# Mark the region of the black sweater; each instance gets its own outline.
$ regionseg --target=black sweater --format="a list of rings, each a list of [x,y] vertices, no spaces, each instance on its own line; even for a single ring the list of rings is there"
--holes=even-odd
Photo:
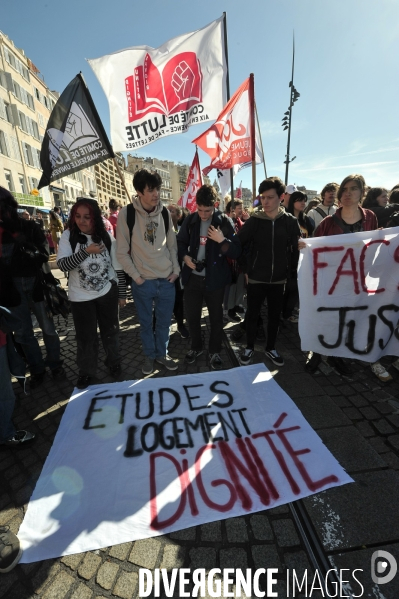
[[[253,215],[240,230],[238,234],[243,249],[243,253],[240,262],[243,271],[247,274],[249,279],[260,282],[269,283],[284,281],[297,266],[299,254],[298,247],[298,240],[300,236],[300,231],[297,219],[282,209],[274,220],[270,219],[260,210]]]

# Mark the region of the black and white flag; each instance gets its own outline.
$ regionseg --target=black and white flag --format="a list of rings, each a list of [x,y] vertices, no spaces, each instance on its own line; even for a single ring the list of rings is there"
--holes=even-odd
[[[42,144],[40,159],[43,172],[38,188],[46,186],[54,181],[105,160],[114,157],[114,153],[108,139],[88,89],[81,74],[78,74],[65,89],[59,98],[50,116]]]

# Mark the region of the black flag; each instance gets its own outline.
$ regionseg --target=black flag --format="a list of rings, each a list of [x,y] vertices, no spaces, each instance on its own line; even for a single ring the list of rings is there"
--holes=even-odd
[[[59,98],[50,116],[42,144],[40,160],[43,171],[38,187],[39,189],[63,177],[115,156],[100,119],[89,91],[82,77],[79,73],[69,84]]]

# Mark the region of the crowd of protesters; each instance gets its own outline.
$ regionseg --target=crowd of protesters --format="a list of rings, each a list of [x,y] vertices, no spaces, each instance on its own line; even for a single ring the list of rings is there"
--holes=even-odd
[[[97,328],[106,354],[105,365],[116,380],[122,373],[119,345],[119,310],[125,306],[129,287],[138,317],[142,347],[142,373],[147,376],[153,372],[156,363],[173,372],[179,364],[168,352],[170,325],[174,316],[180,336],[191,341],[184,363],[193,364],[204,351],[201,329],[202,309],[204,302],[208,310],[210,327],[208,362],[210,369],[223,369],[221,353],[222,331],[226,318],[237,325],[232,337],[238,339],[246,332],[246,343],[239,359],[242,366],[252,363],[256,340],[265,342],[265,357],[277,367],[285,366],[276,346],[281,321],[298,322],[299,304],[297,274],[299,251],[306,248],[305,238],[357,232],[399,225],[399,184],[389,192],[383,188],[367,188],[362,175],[349,175],[340,184],[328,183],[321,192],[321,199],[307,203],[307,197],[293,185],[285,186],[279,177],[269,177],[260,184],[256,208],[245,210],[241,199],[226,200],[225,213],[218,209],[219,198],[213,186],[203,185],[196,195],[196,211],[192,213],[176,204],[164,207],[160,200],[161,176],[143,169],[135,173],[133,183],[136,193],[131,204],[123,208],[114,200],[110,200],[109,213],[104,214],[94,199],[78,198],[64,226],[57,210],[50,211],[50,229],[18,212],[18,204],[9,191],[0,187],[0,381],[2,391],[0,406],[0,443],[13,447],[34,439],[34,433],[15,430],[12,420],[15,398],[11,382],[13,375],[25,390],[27,368],[30,388],[34,389],[45,382],[47,368],[55,381],[66,377],[60,352],[60,340],[43,294],[43,275],[50,251],[57,254],[57,267],[68,274],[68,291],[77,344],[78,389],[85,389],[94,381],[97,372],[99,343]],[[330,357],[329,362],[342,376],[351,373],[347,361],[337,357]],[[372,372],[383,382],[392,380],[390,373],[378,362],[371,365]],[[322,358],[319,354],[310,352],[305,368],[310,373],[316,372]],[[34,332],[33,314],[42,332],[46,355],[45,359]],[[267,302],[267,329],[265,333],[260,311]],[[399,369],[399,359],[393,365]]]

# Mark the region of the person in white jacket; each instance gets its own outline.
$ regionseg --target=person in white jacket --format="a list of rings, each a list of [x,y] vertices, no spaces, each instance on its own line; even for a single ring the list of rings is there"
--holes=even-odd
[[[177,364],[168,354],[169,333],[175,298],[175,282],[179,275],[180,269],[177,257],[177,249],[176,236],[170,214],[160,201],[160,190],[162,179],[158,173],[140,169],[134,174],[133,185],[137,193],[137,198],[133,198],[133,206],[124,207],[118,215],[117,228],[117,257],[124,270],[132,279],[132,294],[135,304],[140,325],[140,332],[143,348],[144,358],[142,369],[144,375],[152,374],[155,361],[163,365],[169,370],[177,370]],[[130,232],[128,213],[133,208],[134,224]],[[153,310],[155,310],[155,332],[153,328]]]

